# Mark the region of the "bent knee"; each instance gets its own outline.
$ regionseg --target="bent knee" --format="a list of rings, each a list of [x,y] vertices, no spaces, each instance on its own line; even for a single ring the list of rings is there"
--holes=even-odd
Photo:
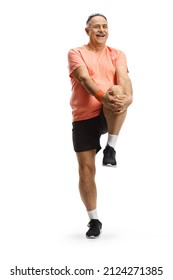
[[[124,91],[122,86],[120,85],[114,85],[109,89],[116,95],[124,95]]]

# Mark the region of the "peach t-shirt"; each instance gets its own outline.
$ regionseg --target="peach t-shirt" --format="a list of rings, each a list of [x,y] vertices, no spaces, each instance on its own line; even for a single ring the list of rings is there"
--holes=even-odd
[[[70,100],[70,104],[72,108],[73,121],[86,120],[95,117],[99,115],[102,104],[93,96],[87,92],[83,86],[71,75],[74,70],[80,66],[85,66],[87,69],[92,80],[97,84],[98,88],[105,92],[113,85],[116,84],[116,68],[121,65],[127,65],[125,54],[122,51],[105,46],[105,48],[101,51],[96,53],[88,50],[85,45],[84,46],[72,49],[68,52],[68,57],[69,75],[71,79],[72,89],[72,95]]]

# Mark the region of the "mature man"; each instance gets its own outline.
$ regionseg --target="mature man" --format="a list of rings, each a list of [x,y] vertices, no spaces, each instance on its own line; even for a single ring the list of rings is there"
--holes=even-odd
[[[70,49],[68,54],[69,74],[72,86],[72,94],[70,102],[72,108],[73,124],[73,141],[74,149],[76,153],[79,167],[79,188],[81,197],[89,216],[90,221],[88,225],[89,229],[85,236],[89,238],[95,238],[99,236],[102,228],[102,224],[98,218],[97,211],[97,192],[95,180],[95,174],[96,170],[95,163],[95,157],[97,152],[101,149],[100,142],[101,135],[108,132],[108,139],[103,154],[103,165],[113,167],[117,166],[115,146],[119,133],[125,119],[128,107],[132,102],[132,88],[131,81],[128,75],[128,69],[125,54],[120,50],[107,46],[106,43],[108,36],[108,25],[107,18],[101,14],[93,14],[87,19],[85,31],[89,38],[88,44],[76,48]]]

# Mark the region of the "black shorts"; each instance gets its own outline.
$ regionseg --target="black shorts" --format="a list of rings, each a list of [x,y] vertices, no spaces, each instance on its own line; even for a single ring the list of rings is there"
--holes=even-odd
[[[96,117],[89,119],[80,121],[76,121],[71,124],[73,125],[72,134],[73,144],[75,152],[88,151],[86,150],[96,149],[96,153],[97,152],[101,149],[100,143],[100,139],[101,135],[107,133],[107,124],[102,110],[101,109],[100,115]]]

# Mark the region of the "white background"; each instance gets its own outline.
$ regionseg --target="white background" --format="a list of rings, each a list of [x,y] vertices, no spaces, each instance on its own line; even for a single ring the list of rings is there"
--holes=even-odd
[[[103,267],[130,266],[164,266],[164,276],[121,276],[120,279],[157,279],[172,280],[172,238],[173,234],[172,223],[172,215],[173,211],[171,190],[173,185],[172,174],[173,143],[172,128],[172,82],[173,44],[171,39],[173,26],[171,1],[104,0],[72,1],[35,0],[25,1],[4,1],[0,1],[0,96],[0,130],[1,192],[0,196],[1,226],[1,279],[76,279],[76,276],[10,277],[10,269],[17,265],[20,268],[34,267],[39,268],[62,268],[66,265],[70,268],[92,268],[101,272],[93,276],[78,276],[77,279],[100,279],[109,277],[119,279],[118,276],[103,276]],[[86,19],[94,12],[104,13],[108,18],[110,31],[108,45],[123,50],[126,54],[134,91],[134,102],[129,109],[128,115],[120,134],[117,145],[118,169],[102,168],[102,150],[97,157],[98,214],[103,224],[103,235],[97,240],[89,240],[84,237],[87,229],[88,217],[78,194],[78,169],[71,139],[71,109],[69,103],[71,89],[67,66],[67,53],[70,48],[80,46],[88,42],[88,38],[84,31]],[[104,135],[101,140],[103,148],[107,139]]]

